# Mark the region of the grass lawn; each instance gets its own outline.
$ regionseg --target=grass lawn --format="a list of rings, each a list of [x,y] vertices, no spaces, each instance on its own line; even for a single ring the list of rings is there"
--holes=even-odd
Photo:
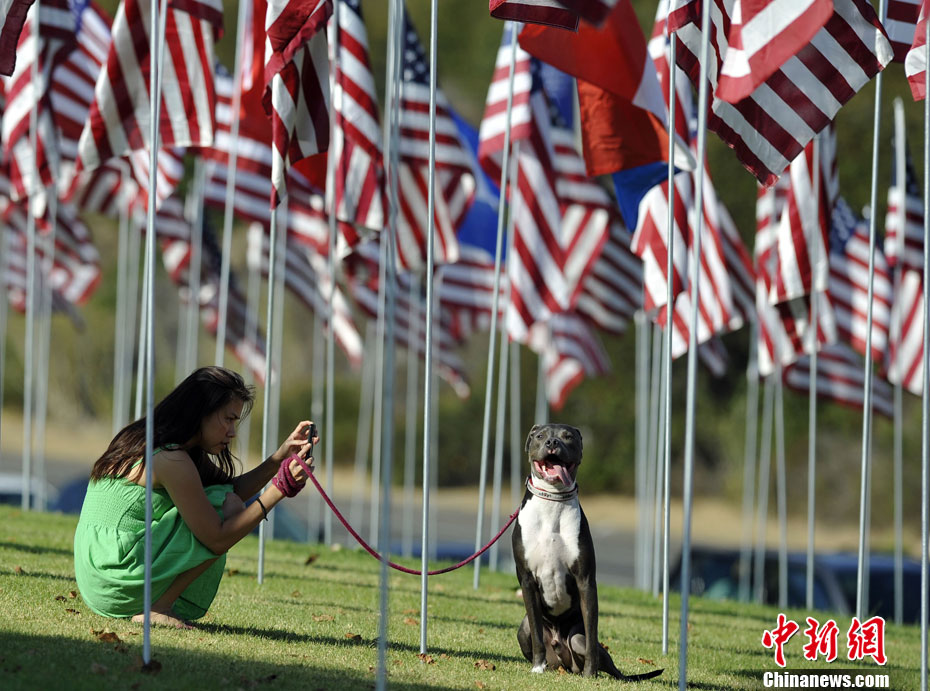
[[[374,687],[379,609],[379,565],[364,552],[277,541],[266,544],[264,585],[257,584],[257,540],[250,536],[230,552],[225,576],[212,609],[193,632],[153,628],[152,649],[159,671],[141,671],[142,628],[129,621],[98,617],[82,602],[73,577],[72,540],[76,516],[29,513],[0,505],[0,689],[289,689],[364,689]],[[420,578],[393,571],[391,578],[388,666],[391,688],[491,689],[606,688],[618,683],[606,677],[590,680],[553,671],[533,676],[518,647],[515,632],[524,612],[513,575],[483,572],[481,590],[472,590],[473,569],[467,568],[430,579],[428,658],[419,659]],[[692,687],[702,689],[762,689],[762,672],[777,670],[771,651],[761,646],[762,631],[774,628],[778,611],[771,608],[691,599],[688,677]],[[661,655],[661,601],[636,590],[600,587],[600,636],[622,671],[632,674],[662,667],[667,671],[657,679],[637,685],[636,689],[678,688],[678,597],[672,600],[670,655]],[[889,673],[893,689],[919,689],[920,630],[887,624],[885,639],[886,666],[880,669],[870,658],[861,662],[805,663],[801,649],[806,640],[801,631],[785,647],[789,668],[856,669]],[[845,658],[849,617],[839,616],[839,658]],[[804,628],[808,613],[824,621],[824,613],[786,612]]]

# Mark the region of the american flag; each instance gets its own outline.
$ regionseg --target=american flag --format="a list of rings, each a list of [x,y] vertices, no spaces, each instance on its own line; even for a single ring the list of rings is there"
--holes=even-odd
[[[919,17],[913,38],[913,43],[905,58],[905,71],[914,100],[922,100],[925,96],[925,85],[927,61],[926,26],[928,6],[926,0],[920,4]]]
[[[547,81],[557,82],[568,78],[517,48],[512,138],[519,149],[515,177],[510,186],[512,216],[514,220],[513,253],[508,262],[511,292],[507,318],[508,331],[515,340],[524,343],[531,325],[556,313],[571,311],[579,298],[584,281],[607,241],[615,212],[605,191],[585,175],[583,162],[574,147],[570,131],[543,84]],[[499,171],[505,117],[501,116],[508,78],[511,33],[505,29],[494,78],[486,102],[485,116],[480,129],[479,160],[490,176]]]
[[[333,99],[334,139],[331,154],[335,160],[334,194],[337,219],[346,223],[342,233],[347,248],[351,248],[363,238],[353,230],[353,226],[371,230],[381,230],[385,224],[384,170],[382,162],[381,137],[376,90],[370,64],[367,34],[361,12],[360,0],[342,0],[336,4],[338,15],[338,35],[335,42],[339,52],[336,68]]]
[[[0,52],[0,75],[12,76],[15,67],[16,59],[16,49],[23,26],[26,20],[26,16],[34,0],[0,0]]]
[[[139,0],[124,0],[118,9],[112,32],[113,36],[106,63],[96,82],[94,100],[78,145],[77,171],[96,169],[113,158],[125,156],[148,147],[150,102],[149,79],[151,60],[148,49],[150,24],[149,5]],[[165,17],[166,23],[164,72],[162,76],[162,103],[159,127],[162,147],[207,146],[212,143],[215,102],[213,83],[213,46],[222,29],[222,6],[219,0],[190,0],[170,6]]]
[[[854,408],[862,410],[864,401],[864,364],[862,356],[845,343],[837,343],[824,346],[818,353],[817,380],[817,396]],[[810,369],[810,355],[804,355],[783,370],[783,381],[787,387],[801,393],[809,394],[811,374]],[[892,391],[887,381],[876,375],[872,376],[872,404],[873,412],[881,414],[889,418],[893,417]]]
[[[94,2],[88,2],[79,8],[75,46],[52,73],[50,99],[55,125],[58,132],[61,173],[58,188],[63,200],[74,202],[79,209],[116,217],[122,207],[135,201],[147,205],[149,154],[144,151],[134,151],[126,157],[113,159],[92,171],[76,172],[79,141],[93,103],[95,84],[106,63],[111,42],[110,19]],[[173,193],[185,171],[180,149],[159,149],[157,158],[158,174],[156,207]]]
[[[49,235],[53,221],[55,225],[55,244],[54,261],[48,278],[54,291],[71,305],[80,306],[88,300],[101,280],[100,257],[86,225],[81,221],[72,205],[59,203],[55,219],[49,217],[51,206],[47,207],[44,215],[37,219],[37,231],[43,235]],[[10,204],[3,215],[6,225],[25,239],[27,231],[27,212],[23,204]],[[38,267],[41,271],[47,262],[42,242],[36,244]]]
[[[894,52],[894,62],[905,63],[907,53],[914,42],[916,26],[918,22],[921,4],[920,0],[888,0],[886,7],[886,17],[883,23]]]
[[[825,291],[827,282],[828,236],[830,230],[832,210],[838,196],[839,181],[836,160],[836,140],[834,128],[830,124],[820,135],[818,188],[814,190],[814,141],[807,145],[803,153],[793,160],[785,176],[787,188],[783,208],[775,229],[776,239],[775,279],[770,297],[771,302],[775,304],[802,297],[815,289]],[[818,259],[816,266],[812,262],[815,251]]]
[[[288,232],[286,240],[284,278],[286,287],[308,308],[324,319],[328,316],[330,291],[333,287],[333,279],[329,272],[326,259],[300,242],[293,232]],[[347,301],[340,288],[336,287],[333,293],[332,305],[335,340],[346,355],[351,365],[356,368],[361,367],[362,355],[362,340],[356,327]],[[260,225],[252,225],[249,230],[247,256],[249,269],[259,269],[267,278],[269,270],[270,237]]]
[[[264,105],[272,120],[272,174],[273,188],[270,205],[277,206],[287,193],[287,169],[299,161],[326,151],[329,145],[329,63],[325,25],[333,10],[331,0],[270,0],[265,19],[266,38],[265,47],[265,84]]]
[[[429,98],[429,66],[426,55],[413,26],[405,11],[404,20],[404,41],[400,106],[399,165],[398,169],[399,207],[397,234],[397,255],[400,266],[408,270],[419,270],[426,264],[428,221]],[[434,261],[439,264],[455,262],[458,258],[458,245],[455,234],[474,198],[476,183],[472,173],[469,154],[462,142],[448,102],[441,91],[437,91],[435,134],[434,241]]]
[[[888,192],[888,203],[885,228],[884,252],[890,266],[895,266],[900,263],[902,267],[919,271],[923,271],[923,221],[924,215],[922,193],[918,188],[916,175],[909,151],[905,148],[905,177],[903,181],[897,179],[896,166],[892,166],[892,182]]]
[[[830,243],[828,291],[836,321],[838,338],[851,345],[858,352],[864,354],[866,349],[868,293],[869,246],[868,228],[865,222],[856,218],[844,200],[840,198],[837,202],[832,217]],[[875,247],[872,307],[872,327],[871,344],[873,361],[881,362],[887,350],[893,288],[888,264],[881,249]]]
[[[584,281],[575,308],[577,313],[602,330],[615,335],[623,335],[635,311],[643,306],[643,263],[631,250],[631,235],[621,223],[615,221],[610,228],[610,234],[597,261]]]
[[[782,366],[795,361],[808,346],[811,302],[811,294],[773,305],[771,300],[774,278],[777,217],[787,208],[787,183],[781,183],[759,191],[757,202],[757,230],[754,250],[755,256],[757,325],[759,330],[758,349],[759,374],[766,377],[775,370],[777,352]],[[817,299],[818,315],[818,343],[834,342],[836,338],[836,323],[832,307],[826,294],[818,290],[812,294]]]
[[[708,107],[707,127],[718,134],[736,153],[740,161],[763,185],[771,185],[816,134],[830,123],[840,108],[892,60],[892,50],[873,8],[866,0],[836,0],[833,4],[833,14],[808,44],[776,70],[752,94],[732,105],[715,95]],[[701,33],[700,28],[701,0],[677,0],[671,26],[679,40],[678,63],[688,74],[695,85],[699,82]],[[718,58],[709,71],[710,88],[716,92],[723,56],[726,52],[726,26],[734,19],[725,12],[711,12],[713,23],[711,53]]]
[[[377,318],[378,306],[380,251],[379,238],[359,244],[345,260],[347,282],[349,291],[359,308],[371,318]],[[464,362],[456,351],[461,344],[461,340],[455,335],[450,311],[441,309],[433,317],[438,320],[433,329],[434,364],[437,374],[450,385],[460,398],[466,398],[471,394]],[[412,306],[409,299],[412,276],[409,272],[397,275],[395,310],[394,335],[397,343],[425,357],[426,304],[422,294]],[[437,299],[442,299],[440,286]],[[415,321],[410,320],[411,311]]]
[[[528,346],[541,356],[546,373],[546,398],[554,410],[561,410],[571,391],[585,378],[605,375],[610,372],[610,363],[606,352],[597,336],[580,316],[574,313],[560,313],[553,316],[545,322],[537,322],[529,329]]]
[[[730,11],[731,21],[724,41],[719,42],[723,53],[716,93],[717,97],[729,103],[737,103],[748,96],[805,46],[824,25],[833,13],[833,1],[826,0],[735,0]]]
[[[489,0],[489,9],[491,16],[502,19],[550,25],[573,30],[578,26],[579,18],[598,25],[604,20],[618,0]]]
[[[891,337],[885,365],[888,379],[894,384],[899,384],[916,395],[923,395],[923,338],[925,309],[923,297],[923,274],[910,268],[902,271],[893,303],[889,330]]]
[[[235,273],[230,273],[226,344],[235,357],[245,366],[259,383],[264,383],[265,369],[265,341],[257,326],[251,329],[246,301],[237,283]],[[174,197],[166,202],[166,208],[160,209],[158,223],[163,262],[167,271],[178,288],[181,299],[186,302],[192,298],[188,280],[191,255],[190,228],[184,220],[180,202]],[[211,334],[216,335],[219,319],[219,290],[221,263],[220,249],[214,231],[208,224],[203,229],[203,248],[200,291],[196,297],[204,325]]]
[[[12,185],[11,193],[14,200],[30,198],[35,213],[42,214],[46,200],[46,189],[57,181],[60,169],[57,139],[49,103],[50,75],[55,66],[74,47],[75,31],[75,18],[69,9],[67,0],[48,0],[30,9],[17,46],[18,61],[11,77],[3,80],[7,100],[0,126],[0,138],[2,142],[2,157],[9,162],[9,175]],[[34,109],[36,113],[36,140],[34,148],[30,134],[30,118]],[[33,80],[33,67],[37,70],[37,80]]]

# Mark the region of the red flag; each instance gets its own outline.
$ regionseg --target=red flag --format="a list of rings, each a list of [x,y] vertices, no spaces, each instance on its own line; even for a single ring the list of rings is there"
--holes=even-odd
[[[489,0],[489,9],[491,16],[501,19],[507,19],[523,22],[555,26],[564,29],[576,29],[580,18],[597,25],[604,20],[617,0]]]
[[[926,27],[928,8],[927,0],[921,2],[919,18],[913,38],[913,43],[905,58],[905,70],[914,100],[922,100],[925,96],[925,85],[927,61]]]

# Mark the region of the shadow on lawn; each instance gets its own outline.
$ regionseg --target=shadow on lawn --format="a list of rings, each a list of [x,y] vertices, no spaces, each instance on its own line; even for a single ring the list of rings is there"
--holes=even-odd
[[[73,557],[73,549],[46,547],[39,547],[31,545],[14,542],[4,541],[0,543],[0,549],[7,549],[35,554],[46,554]]]
[[[0,663],[0,686],[7,690],[46,688],[62,688],[63,679],[73,688],[169,688],[181,689],[228,686],[250,688],[270,683],[275,685],[268,688],[330,689],[365,689],[374,687],[375,675],[343,669],[330,669],[282,659],[273,663],[239,659],[229,656],[158,645],[153,646],[153,660],[162,666],[158,673],[144,673],[141,668],[141,645],[115,646],[93,640],[85,641],[53,636],[33,636],[0,631],[0,650],[4,651]],[[391,681],[391,689],[422,689],[423,685]],[[206,670],[214,677],[207,679],[191,675],[191,670]],[[227,627],[212,627],[221,633]],[[47,664],[49,660],[56,660],[54,665]]]
[[[198,629],[213,634],[227,634],[248,636],[294,643],[309,643],[329,645],[345,648],[363,647],[372,648],[377,645],[377,639],[355,638],[338,638],[330,636],[323,636],[300,634],[275,628],[246,627],[224,624],[198,623]],[[477,658],[505,662],[524,661],[523,655],[512,655],[496,653],[486,650],[477,651],[430,646],[429,652],[433,655],[445,654],[449,656],[472,660]],[[402,651],[417,654],[421,651],[419,646],[392,641],[389,641],[389,650]]]
[[[73,575],[64,575],[57,573],[52,573],[23,569],[22,572],[17,572],[13,569],[4,568],[0,568],[0,575],[5,575],[10,576],[14,575],[18,578],[27,577],[66,581],[74,584],[75,582]]]

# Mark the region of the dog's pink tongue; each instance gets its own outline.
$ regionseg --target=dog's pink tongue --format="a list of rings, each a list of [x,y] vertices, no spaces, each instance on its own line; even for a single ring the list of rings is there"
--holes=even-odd
[[[564,465],[560,464],[555,464],[552,466],[555,471],[564,487],[568,487],[572,485],[573,480],[568,470]]]

